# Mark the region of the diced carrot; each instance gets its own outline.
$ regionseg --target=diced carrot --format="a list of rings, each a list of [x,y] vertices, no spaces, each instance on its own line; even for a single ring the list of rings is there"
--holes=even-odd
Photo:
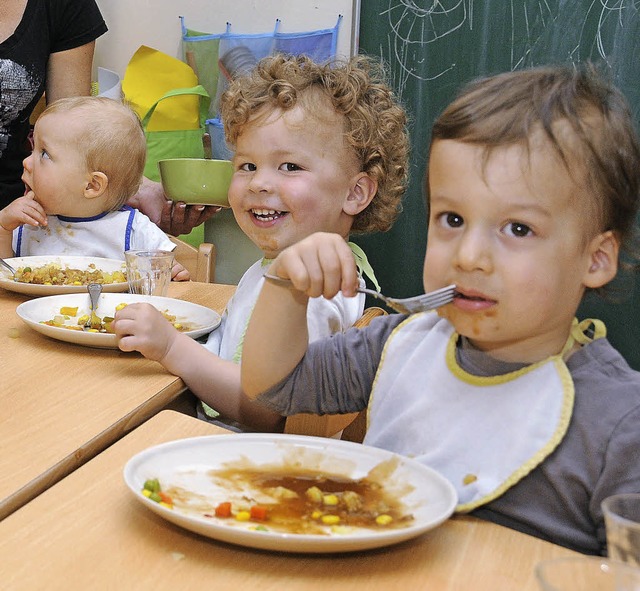
[[[167,494],[161,491],[158,492],[158,493],[162,501],[163,502],[168,504],[171,505],[173,504],[172,498]]]
[[[266,507],[255,505],[250,508],[250,513],[251,519],[256,520],[264,521],[267,517],[267,511]]]
[[[216,517],[231,517],[231,502],[221,502],[215,509],[215,513]]]

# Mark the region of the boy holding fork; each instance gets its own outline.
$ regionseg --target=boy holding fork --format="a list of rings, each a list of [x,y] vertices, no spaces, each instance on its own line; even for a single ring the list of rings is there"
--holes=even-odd
[[[548,67],[503,74],[471,83],[435,122],[428,166],[429,230],[423,277],[425,292],[453,283],[458,287],[454,301],[437,312],[377,318],[367,327],[307,345],[304,318],[308,297],[354,294],[356,273],[352,255],[333,234],[316,234],[280,253],[268,272],[291,281],[294,287],[265,282],[246,334],[241,381],[247,395],[284,414],[354,412],[368,407],[368,428],[364,443],[414,457],[449,477],[459,493],[458,509],[586,553],[605,552],[605,531],[600,502],[609,495],[640,490],[640,374],[632,370],[605,337],[605,327],[599,320],[576,322],[575,313],[586,290],[600,290],[617,275],[620,247],[630,247],[640,196],[640,147],[627,102],[590,67],[575,69]],[[630,261],[639,254],[629,249]]]

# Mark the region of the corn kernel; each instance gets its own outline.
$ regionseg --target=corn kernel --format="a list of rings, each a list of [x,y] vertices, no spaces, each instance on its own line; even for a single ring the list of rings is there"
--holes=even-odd
[[[235,515],[236,520],[241,521],[249,521],[250,517],[250,512],[248,511],[240,511]]]
[[[463,481],[463,485],[467,485],[471,484],[476,481],[477,481],[477,476],[473,474],[468,474],[464,476]]]
[[[148,499],[152,493],[153,492],[147,489],[143,489],[142,492],[143,496],[147,497]]]
[[[386,525],[390,524],[393,520],[391,516],[386,514],[382,514],[382,515],[377,516],[375,520],[378,525]]]
[[[317,520],[321,518],[323,514],[322,512],[315,510],[317,511],[313,511],[311,515],[312,519],[313,519]]]
[[[124,308],[128,304],[124,303],[121,303],[116,306],[115,310],[118,311]]]
[[[175,329],[179,330],[182,329],[182,324],[178,323],[174,323],[173,325]]]
[[[169,509],[173,509],[173,505],[169,503],[167,503],[163,501],[162,501],[158,503],[158,504],[164,507]]]
[[[322,522],[327,525],[337,525],[340,521],[340,517],[337,515],[324,515],[321,519]]]
[[[333,494],[328,494],[330,495],[324,495],[323,498],[323,504],[327,505],[336,506],[338,503],[338,498],[337,496]]]

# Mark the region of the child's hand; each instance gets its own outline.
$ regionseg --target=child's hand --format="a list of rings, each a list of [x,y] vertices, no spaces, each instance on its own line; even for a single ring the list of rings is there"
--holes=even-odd
[[[26,195],[18,198],[13,201],[6,207],[0,211],[0,225],[6,232],[11,232],[18,227],[23,224],[34,226],[46,226],[48,221],[46,213],[42,206],[36,201],[33,191],[29,191]]]
[[[184,266],[179,263],[175,262],[172,268],[171,273],[172,277],[172,281],[190,281],[190,274],[188,270]]]
[[[117,338],[118,346],[122,351],[139,351],[150,360],[161,361],[169,351],[174,340],[179,333],[163,315],[160,311],[150,304],[144,303],[137,303],[128,305],[116,312],[112,326]]]
[[[291,280],[295,288],[310,297],[317,297],[321,295],[327,298],[332,298],[341,290],[345,296],[355,296],[358,283],[358,275],[354,256],[346,241],[339,234],[323,233],[315,233],[281,252],[270,267],[269,273]]]

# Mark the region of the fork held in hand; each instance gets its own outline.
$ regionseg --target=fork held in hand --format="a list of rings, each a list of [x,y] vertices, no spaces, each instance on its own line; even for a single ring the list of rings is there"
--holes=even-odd
[[[367,294],[382,301],[391,308],[400,313],[405,314],[411,314],[431,310],[442,306],[451,302],[455,295],[456,285],[450,285],[425,294],[407,298],[392,298],[384,295],[380,292],[365,288],[357,288],[356,292]],[[265,272],[264,278],[276,283],[284,285],[291,285],[291,281]]]

